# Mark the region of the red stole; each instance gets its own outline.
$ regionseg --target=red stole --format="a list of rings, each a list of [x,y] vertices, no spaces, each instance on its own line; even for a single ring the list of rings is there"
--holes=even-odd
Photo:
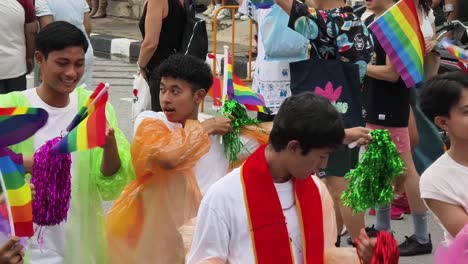
[[[262,146],[248,158],[241,169],[241,180],[243,185],[244,195],[249,223],[249,226],[256,263],[261,264],[270,264],[274,263],[289,264],[294,263],[292,249],[284,215],[281,206],[280,201],[267,164],[265,156],[265,150],[266,146]],[[303,180],[295,179],[294,184],[297,211],[300,224],[302,228],[302,243],[305,263],[310,264],[323,264],[324,253],[323,215],[321,199],[319,189],[311,177],[308,178]]]

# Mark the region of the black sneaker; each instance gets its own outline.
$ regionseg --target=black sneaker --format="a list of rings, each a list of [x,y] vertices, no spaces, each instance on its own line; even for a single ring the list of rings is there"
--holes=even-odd
[[[432,253],[432,246],[431,237],[429,233],[429,240],[427,243],[423,244],[418,242],[415,235],[413,235],[409,237],[405,236],[406,240],[398,246],[400,252],[400,256],[412,256]]]

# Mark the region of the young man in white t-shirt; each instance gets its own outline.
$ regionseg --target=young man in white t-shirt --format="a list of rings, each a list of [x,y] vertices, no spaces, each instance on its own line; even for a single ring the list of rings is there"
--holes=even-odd
[[[338,112],[326,99],[311,93],[304,93],[286,99],[278,112],[270,134],[269,143],[262,146],[249,157],[241,168],[236,169],[214,184],[203,198],[198,215],[198,220],[188,260],[188,264],[207,263],[311,263],[361,263],[356,250],[352,248],[335,248],[336,228],[333,202],[326,188],[314,174],[326,165],[330,152],[343,143],[349,143],[363,136],[356,138],[346,136],[343,123]],[[358,250],[363,263],[370,263],[376,241],[368,237],[362,228],[359,238]]]
[[[468,222],[468,193],[466,189],[468,185],[468,75],[461,72],[454,72],[440,75],[430,80],[424,85],[421,97],[421,108],[428,118],[448,134],[450,141],[450,149],[427,169],[421,177],[420,186],[421,196],[431,211],[435,214],[444,230],[446,242],[450,243],[453,239]]]

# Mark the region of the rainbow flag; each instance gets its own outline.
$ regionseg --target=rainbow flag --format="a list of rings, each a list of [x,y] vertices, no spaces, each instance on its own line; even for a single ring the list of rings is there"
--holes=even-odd
[[[0,108],[0,147],[4,147],[16,144],[30,137],[39,129],[46,124],[48,118],[48,114],[45,110],[40,108],[18,107],[13,107],[11,108]]]
[[[441,40],[440,46],[442,47],[452,54],[455,58],[464,63],[468,63],[468,51],[461,48],[451,43],[446,39],[445,38],[442,42]]]
[[[227,65],[227,91],[228,99],[237,101],[239,103],[245,105],[248,110],[257,111],[269,114],[272,112],[265,107],[264,98],[259,94],[255,93],[252,89],[243,83],[233,72],[233,67],[231,61],[231,56],[228,56]]]
[[[7,148],[0,148],[0,177],[1,185],[5,195],[5,200],[7,204],[7,209],[9,217],[12,236],[31,237],[34,233],[33,227],[32,196],[30,186],[25,180],[24,175],[25,174],[22,155],[13,152]]]
[[[105,143],[106,119],[105,109],[108,98],[108,89],[103,89],[88,106],[85,115],[87,116],[51,149],[53,152],[60,153],[70,153],[75,151],[91,149],[97,147],[103,146]]]
[[[375,20],[369,27],[372,31],[389,58],[395,68],[398,72],[408,88],[412,87],[423,81],[424,73],[423,64],[424,66],[425,44],[421,30],[416,8],[413,0],[401,0],[393,6],[382,15]]]
[[[104,88],[108,87],[109,86],[103,83],[99,83],[95,90],[94,91],[83,106],[80,108],[77,114],[67,128],[67,131],[71,131],[74,128],[82,121],[86,118],[89,106],[100,96],[104,93]]]

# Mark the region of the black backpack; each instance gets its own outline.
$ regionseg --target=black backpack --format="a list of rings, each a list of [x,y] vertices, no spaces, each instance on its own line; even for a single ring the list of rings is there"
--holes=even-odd
[[[206,24],[203,19],[199,19],[195,17],[195,6],[192,0],[186,0],[184,5],[186,14],[186,21],[183,35],[181,45],[180,52],[185,55],[191,55],[200,58],[205,62],[208,51],[208,37],[206,29]]]

